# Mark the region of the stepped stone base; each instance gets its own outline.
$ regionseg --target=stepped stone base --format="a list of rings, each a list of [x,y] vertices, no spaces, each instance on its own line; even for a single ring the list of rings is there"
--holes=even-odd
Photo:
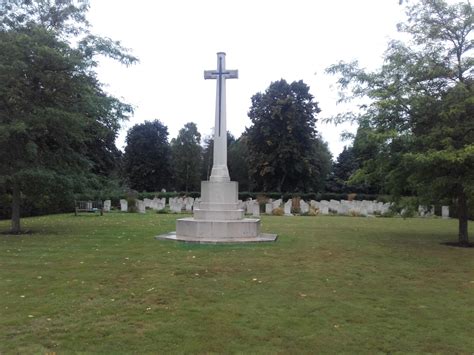
[[[198,243],[235,243],[258,242],[274,242],[277,238],[277,234],[264,234],[260,233],[260,219],[244,218],[244,211],[238,208],[238,186],[237,182],[225,181],[212,182],[206,181],[201,182],[201,195],[202,201],[194,211],[194,217],[178,219],[176,222],[176,232],[173,232],[155,237],[157,239],[164,239]]]

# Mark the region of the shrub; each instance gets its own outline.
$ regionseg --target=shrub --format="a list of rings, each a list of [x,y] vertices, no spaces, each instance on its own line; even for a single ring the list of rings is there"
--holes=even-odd
[[[138,212],[138,209],[136,205],[137,197],[137,193],[133,191],[129,191],[127,195],[128,212]]]
[[[354,210],[351,210],[350,212],[350,216],[355,217],[361,217],[362,215],[358,212]]]
[[[417,211],[414,208],[410,207],[406,207],[400,213],[403,218],[412,218],[416,216],[417,215]]]
[[[395,217],[396,213],[391,210],[390,210],[386,212],[382,214],[381,213],[381,217],[389,218],[394,217]]]
[[[319,208],[310,207],[309,211],[307,215],[310,216],[315,216],[319,215],[320,211],[319,212]]]
[[[276,208],[272,210],[272,214],[278,216],[282,216],[284,215],[284,211],[283,208],[279,207],[277,208]]]

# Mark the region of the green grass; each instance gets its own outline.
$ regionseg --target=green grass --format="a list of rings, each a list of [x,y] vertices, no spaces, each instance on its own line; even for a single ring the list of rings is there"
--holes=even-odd
[[[407,352],[474,353],[474,250],[444,246],[441,242],[456,240],[457,221],[436,219],[402,219],[334,217],[262,217],[262,231],[278,233],[278,242],[269,244],[225,245],[201,245],[155,240],[153,236],[174,230],[177,215],[109,213],[102,217],[90,215],[81,216],[59,215],[23,219],[23,227],[36,233],[20,236],[0,236],[0,353],[90,352],[111,353],[167,353],[172,352],[213,353],[286,353],[343,352],[350,353]],[[0,221],[0,231],[9,229],[9,221]]]

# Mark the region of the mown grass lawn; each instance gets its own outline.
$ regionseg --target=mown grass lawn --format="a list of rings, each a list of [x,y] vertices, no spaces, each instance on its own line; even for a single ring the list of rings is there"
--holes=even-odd
[[[329,353],[419,352],[474,353],[474,248],[467,249],[444,246],[439,243],[456,240],[457,224],[455,220],[423,219],[332,217],[262,217],[262,231],[278,233],[278,242],[269,244],[225,245],[201,245],[155,240],[153,236],[174,230],[176,215],[110,213],[102,217],[90,215],[75,217],[69,214],[23,219],[23,228],[34,230],[34,234],[19,236],[0,236],[0,353],[91,352],[116,353],[165,353],[172,352],[213,353],[249,352],[256,353]],[[9,229],[9,221],[0,221],[0,231]]]

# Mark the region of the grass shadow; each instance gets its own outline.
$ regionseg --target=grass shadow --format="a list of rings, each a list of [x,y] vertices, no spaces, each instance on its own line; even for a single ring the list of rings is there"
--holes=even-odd
[[[474,248],[474,243],[470,242],[465,243],[455,242],[443,242],[439,244],[452,247],[465,248]]]

